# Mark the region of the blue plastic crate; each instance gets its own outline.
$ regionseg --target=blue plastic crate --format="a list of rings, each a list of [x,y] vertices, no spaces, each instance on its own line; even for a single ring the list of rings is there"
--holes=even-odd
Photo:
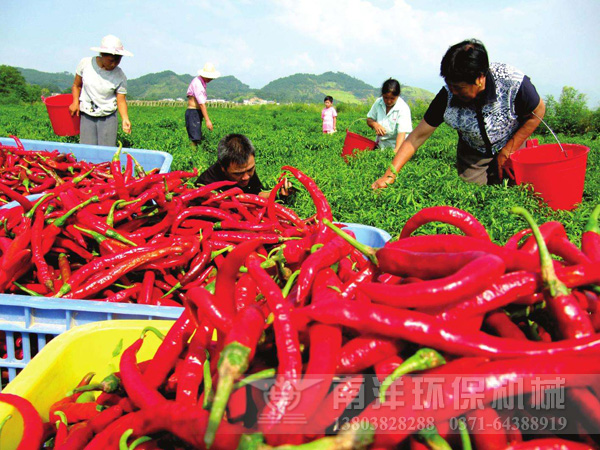
[[[106,320],[133,320],[178,319],[184,308],[145,305],[110,303],[99,301],[78,300],[5,294],[0,294],[0,343],[3,336],[7,350],[1,349],[0,368],[5,378],[2,381],[2,386],[13,379],[42,348],[54,337],[76,326]],[[22,348],[23,358],[17,357],[18,347]]]
[[[57,150],[61,153],[72,153],[77,160],[84,161],[91,163],[99,163],[111,161],[114,154],[117,149],[116,147],[75,144],[59,142],[31,140],[23,139],[21,141],[25,150],[42,151],[50,151]],[[128,148],[123,148],[121,156],[121,162],[124,168],[127,160],[125,152],[130,154],[148,171],[155,168],[159,168],[161,173],[169,173],[173,158],[172,155],[166,152],[162,151]],[[9,137],[0,137],[0,144],[12,146],[16,146],[14,139]]]
[[[74,144],[50,141],[43,141],[22,139],[21,142],[26,150],[39,151],[52,151],[57,150],[61,153],[72,153],[78,161],[85,161],[91,163],[99,163],[111,161],[113,156],[117,149],[116,147],[101,146]],[[161,151],[127,148],[123,148],[120,160],[123,167],[125,167],[127,161],[127,157],[125,153],[131,154],[142,166],[145,170],[149,171],[156,168],[160,168],[160,173],[169,173],[173,158],[171,154]],[[8,137],[0,137],[0,145],[16,146],[15,139]],[[27,197],[31,202],[42,197],[43,193],[27,195]]]

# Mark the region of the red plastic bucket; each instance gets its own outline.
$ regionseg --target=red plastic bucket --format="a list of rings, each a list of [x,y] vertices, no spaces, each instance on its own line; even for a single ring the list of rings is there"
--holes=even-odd
[[[377,146],[376,142],[361,135],[346,130],[346,136],[344,141],[342,153],[342,157],[346,160],[348,156],[352,156],[355,149],[362,150],[372,150]]]
[[[543,145],[526,147],[516,151],[511,157],[514,172],[517,184],[531,184],[533,188],[552,209],[570,210],[575,208],[582,200],[585,179],[587,159],[589,148],[583,145],[571,144],[562,144],[566,156],[558,144],[547,144]]]
[[[70,94],[61,94],[54,96],[45,98],[44,100],[52,126],[54,133],[59,136],[72,136],[80,134],[80,120],[79,116],[71,116],[69,112],[69,107],[73,101],[73,96]]]

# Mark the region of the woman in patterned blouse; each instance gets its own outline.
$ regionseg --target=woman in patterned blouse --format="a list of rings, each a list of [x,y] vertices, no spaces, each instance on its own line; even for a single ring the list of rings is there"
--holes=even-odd
[[[512,153],[519,149],[538,126],[545,113],[545,105],[528,76],[512,66],[500,63],[489,63],[487,52],[481,41],[472,39],[461,42],[449,48],[441,61],[441,74],[446,83],[429,106],[423,119],[403,143],[392,162],[393,170],[389,169],[371,185],[373,189],[384,188],[393,183],[398,173],[411,158],[419,147],[429,138],[440,124],[444,122],[458,131],[457,160],[456,165],[459,176],[466,181],[482,185],[500,183],[504,171],[512,178],[506,163]]]

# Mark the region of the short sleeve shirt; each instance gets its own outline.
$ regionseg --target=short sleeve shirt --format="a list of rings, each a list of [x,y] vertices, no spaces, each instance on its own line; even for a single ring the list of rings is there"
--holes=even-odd
[[[337,113],[334,107],[330,107],[328,108],[324,108],[322,111],[323,129],[324,132],[333,131],[334,127],[334,117],[337,117]]]
[[[103,117],[113,114],[117,109],[117,105],[116,94],[127,94],[127,79],[121,68],[117,66],[116,68],[110,71],[100,68],[96,61],[96,57],[88,57],[82,59],[78,65],[76,70],[76,74],[81,76],[83,84],[80,96],[80,110],[88,115],[96,117]]]
[[[445,86],[441,89],[429,106],[425,114],[424,119],[430,126],[437,127],[443,122],[457,130],[461,139],[466,144],[482,153],[488,149],[495,153],[502,149],[531,112],[539,105],[540,97],[529,77],[508,65],[496,63],[492,63],[486,79],[486,87],[480,98],[471,104],[462,104],[453,97]]]
[[[386,112],[386,106],[382,97],[379,97],[372,106],[367,116],[377,122],[384,127],[386,131],[386,135],[378,137],[378,142],[380,147],[395,147],[396,140],[398,133],[410,133],[412,130],[412,125],[410,109],[404,100],[399,97],[393,108],[388,112]]]
[[[193,79],[188,88],[187,93],[187,97],[194,97],[198,104],[206,104],[207,100],[206,82],[199,76]]]

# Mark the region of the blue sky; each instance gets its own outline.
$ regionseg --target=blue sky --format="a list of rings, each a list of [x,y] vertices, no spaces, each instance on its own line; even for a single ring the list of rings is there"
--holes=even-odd
[[[129,78],[166,70],[193,75],[207,61],[213,62],[224,75],[233,75],[253,88],[259,88],[277,78],[300,72],[318,74],[328,71],[341,71],[377,87],[388,77],[395,77],[402,83],[436,92],[443,85],[439,74],[439,63],[447,47],[465,38],[476,37],[484,42],[492,60],[512,64],[528,74],[542,95],[559,95],[563,86],[572,86],[587,95],[590,107],[600,107],[600,51],[600,0],[494,0],[477,2],[460,0],[267,0],[260,1],[240,0],[77,0],[0,0],[0,63],[51,72],[74,71],[80,58],[94,54],[88,48],[99,45],[103,35],[116,34],[135,57],[123,59],[121,66]]]

